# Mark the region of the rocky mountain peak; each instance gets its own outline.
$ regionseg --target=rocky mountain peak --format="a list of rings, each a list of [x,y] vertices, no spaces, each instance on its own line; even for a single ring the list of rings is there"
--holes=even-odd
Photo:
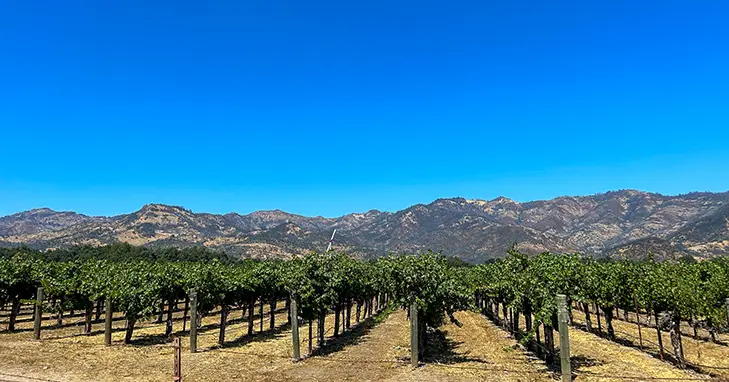
[[[52,214],[57,212],[47,207],[42,208],[33,209],[29,210],[24,213],[29,216],[36,215],[47,215]]]
[[[3,217],[0,217],[0,238],[3,236],[26,235],[47,231],[54,231],[61,230],[76,224],[87,221],[96,220],[100,219],[71,212],[58,212],[48,208],[38,208]]]
[[[156,203],[151,203],[143,206],[138,212],[144,212],[142,213],[153,212],[157,212],[178,213],[185,213],[187,214],[192,213],[180,206],[176,206]]]
[[[148,223],[164,225],[176,224],[180,224],[182,220],[194,218],[194,214],[190,211],[178,206],[174,206],[162,204],[146,204],[139,210],[127,216],[127,220],[135,220],[139,223]]]
[[[502,196],[498,196],[498,197],[494,199],[491,201],[492,203],[505,204],[519,204],[519,203],[509,198]]]
[[[594,255],[644,256],[650,250],[668,258],[673,255],[703,257],[729,254],[729,193],[697,193],[669,196],[633,190],[619,190],[590,196],[562,196],[554,199],[520,203],[503,196],[490,200],[455,198],[441,198],[427,204],[418,204],[393,213],[374,210],[331,218],[302,216],[279,210],[256,211],[246,215],[235,213],[220,215],[192,212],[181,207],[161,204],[149,204],[130,214],[106,218],[90,217],[70,212],[58,212],[45,208],[28,211],[0,218],[0,245],[26,244],[39,248],[56,248],[80,243],[98,245],[119,241],[140,245],[202,245],[252,257],[285,257],[325,248],[333,230],[337,229],[335,247],[358,256],[375,256],[393,252],[414,252],[430,249],[476,262],[502,255],[514,243],[527,252],[578,252]]]

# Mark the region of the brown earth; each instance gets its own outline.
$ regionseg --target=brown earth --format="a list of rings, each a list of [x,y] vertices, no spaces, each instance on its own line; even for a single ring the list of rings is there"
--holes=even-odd
[[[685,322],[682,328],[682,340],[685,358],[689,365],[693,366],[698,372],[714,376],[721,379],[729,380],[729,335],[717,335],[717,344],[708,340],[708,331],[698,330],[698,339],[692,338],[693,332]],[[629,313],[629,319],[633,322],[628,322],[614,318],[613,323],[617,341],[645,354],[660,362],[660,354],[657,330],[643,325],[639,335],[638,326],[635,322],[636,318],[634,313]],[[664,357],[667,361],[660,363],[667,364],[673,360],[672,356],[673,350],[670,340],[670,334],[663,330],[661,334],[664,348]],[[583,312],[573,310],[573,317],[576,324],[584,324],[585,316]],[[593,311],[593,330],[597,330],[597,323]],[[604,316],[602,316],[602,331],[606,331],[605,326]],[[640,321],[645,323],[646,318],[643,314]],[[641,335],[643,340],[642,348],[640,339]],[[619,316],[622,317],[622,310]]]
[[[682,370],[667,362],[661,361],[642,351],[616,343],[579,329],[577,326],[584,322],[580,312],[573,310],[575,326],[569,328],[571,363],[574,381],[585,382],[612,380],[647,381],[664,380],[697,380],[710,379],[709,376],[686,370]],[[556,353],[559,357],[559,335],[556,330],[554,334]],[[525,323],[523,318],[520,322],[520,330],[525,331]],[[558,363],[555,368],[559,368]]]
[[[404,311],[397,311],[367,320],[337,339],[333,337],[333,315],[329,315],[326,322],[327,345],[299,363],[291,362],[291,334],[282,303],[276,316],[277,329],[268,331],[268,317],[264,322],[264,331],[252,337],[246,336],[247,322],[241,319],[241,310],[230,313],[231,322],[226,331],[226,346],[217,346],[219,314],[204,317],[199,339],[200,353],[189,354],[187,338],[183,337],[182,361],[184,381],[212,381],[242,379],[249,381],[383,381],[461,381],[472,380],[547,381],[549,377],[540,364],[531,362],[519,351],[513,349],[515,342],[476,314],[463,312],[457,315],[465,326],[445,325],[441,331],[456,346],[437,356],[450,355],[455,361],[439,365],[433,361],[414,370],[409,366],[409,322]],[[55,319],[45,314],[41,341],[32,341],[32,316],[30,310],[24,310],[15,333],[0,332],[0,380],[9,381],[162,381],[172,379],[173,348],[164,335],[164,325],[149,321],[138,324],[133,345],[123,345],[124,323],[119,313],[115,315],[112,347],[103,346],[103,323],[95,323],[91,336],[81,334],[83,317],[77,315],[65,318],[63,327],[55,328]],[[302,355],[307,353],[307,325],[301,327]],[[175,314],[175,328],[181,336],[181,312]],[[8,318],[2,316],[0,326],[4,326]],[[256,332],[260,323],[256,320]]]
[[[291,334],[283,305],[279,303],[275,330],[268,330],[268,316],[264,320],[264,332],[247,337],[247,322],[242,319],[241,309],[230,313],[231,322],[226,331],[226,346],[217,345],[219,314],[204,317],[199,339],[200,353],[190,355],[186,335],[181,332],[181,313],[175,313],[175,329],[182,338],[183,381],[214,381],[240,379],[251,381],[491,381],[547,381],[556,379],[556,374],[549,371],[543,362],[531,356],[513,338],[482,315],[472,312],[458,312],[456,317],[462,326],[447,324],[429,335],[429,354],[423,365],[413,370],[409,363],[409,322],[404,311],[385,312],[354,327],[341,337],[333,338],[333,314],[326,320],[327,344],[299,363],[291,362]],[[164,337],[164,325],[148,321],[141,323],[135,332],[133,345],[123,345],[124,323],[120,314],[115,315],[112,347],[103,346],[103,323],[95,324],[91,335],[81,335],[83,317],[76,315],[65,319],[63,328],[54,328],[55,320],[46,314],[41,341],[32,341],[32,317],[29,310],[24,310],[16,333],[0,332],[0,381],[163,381],[171,379],[173,354],[171,343]],[[646,353],[574,328],[570,332],[575,381],[602,381],[606,376],[638,381],[671,378],[701,379],[706,376],[693,372],[681,370]],[[725,358],[716,361],[711,350],[702,349],[703,363],[726,362]],[[301,326],[302,354],[307,354],[307,325]],[[633,324],[616,322],[616,329],[628,331]],[[4,327],[8,318],[0,314],[0,327]],[[685,343],[688,359],[694,348]],[[579,325],[581,313],[575,311],[575,322]],[[259,331],[259,320],[255,321],[255,330]]]

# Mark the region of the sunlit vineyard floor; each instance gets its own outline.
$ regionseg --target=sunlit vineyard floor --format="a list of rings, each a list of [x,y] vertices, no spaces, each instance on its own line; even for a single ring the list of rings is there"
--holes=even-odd
[[[276,330],[268,330],[268,315],[264,321],[264,332],[251,337],[247,337],[247,321],[241,319],[241,311],[230,312],[231,323],[226,331],[226,347],[217,346],[219,314],[204,318],[199,340],[200,353],[188,354],[187,338],[183,337],[182,365],[184,381],[213,381],[239,379],[258,381],[321,381],[326,380],[389,381],[466,381],[474,379],[492,381],[549,381],[549,376],[540,362],[531,362],[519,351],[512,348],[515,342],[476,313],[459,313],[458,317],[465,326],[445,325],[442,330],[446,337],[431,336],[435,354],[425,365],[413,371],[409,364],[409,322],[404,311],[397,310],[388,316],[384,314],[380,323],[374,318],[365,321],[339,338],[333,338],[333,314],[326,319],[327,345],[313,356],[295,364],[291,362],[290,328],[286,323],[286,315],[281,303],[276,318]],[[151,322],[140,323],[134,335],[135,345],[123,345],[124,320],[115,316],[112,348],[103,346],[103,324],[95,324],[91,335],[81,335],[82,316],[65,317],[63,327],[54,328],[55,320],[45,315],[41,342],[32,340],[32,324],[30,312],[26,310],[19,320],[17,333],[0,333],[0,380],[15,381],[29,381],[19,376],[55,381],[95,381],[116,380],[139,381],[163,381],[171,379],[173,349],[164,336],[164,325]],[[302,355],[308,352],[308,325],[301,327]],[[178,312],[175,316],[175,330],[181,330],[182,313]],[[254,327],[259,331],[259,320]]]
[[[694,365],[700,372],[720,377],[729,380],[729,343],[726,335],[716,336],[719,343],[698,339],[693,339],[688,327],[682,327],[684,355],[688,363]],[[616,341],[633,348],[638,352],[640,348],[640,343],[637,323],[614,319],[613,326],[616,332]],[[656,329],[642,326],[643,353],[651,354],[655,360],[659,356],[658,337]],[[666,360],[672,360],[673,349],[671,345],[669,332],[662,331],[662,338]],[[583,312],[573,310],[573,317],[575,324],[580,325],[584,328],[585,316]],[[592,312],[593,330],[597,330],[596,316]],[[708,333],[699,331],[700,337],[708,338]],[[605,331],[604,315],[602,319],[603,331]],[[635,321],[635,316],[631,315],[631,320]],[[644,323],[645,316],[641,317]],[[660,362],[666,364],[668,362]]]
[[[260,320],[256,314],[255,336],[247,336],[248,325],[240,310],[231,311],[225,346],[218,347],[219,314],[204,317],[199,339],[200,353],[189,354],[187,335],[183,336],[182,364],[184,381],[215,381],[241,379],[252,381],[551,381],[556,377],[541,361],[524,352],[514,339],[483,316],[472,312],[460,312],[455,315],[463,327],[448,323],[429,336],[429,355],[422,366],[414,370],[409,366],[409,323],[405,312],[400,310],[368,319],[338,338],[333,337],[334,315],[327,316],[325,329],[328,345],[296,364],[291,362],[291,333],[282,302],[277,308],[275,329],[269,330],[268,306],[264,311],[264,331],[259,333]],[[91,335],[81,335],[83,316],[64,317],[64,326],[55,328],[56,319],[45,315],[41,342],[32,340],[32,317],[26,309],[19,319],[16,333],[0,332],[0,381],[34,381],[20,376],[53,381],[166,381],[172,378],[173,348],[164,335],[164,323],[145,322],[138,324],[133,345],[123,345],[124,323],[120,314],[114,316],[113,347],[103,347],[103,323],[95,323]],[[702,378],[700,374],[681,370],[648,354],[573,328],[571,332],[572,359],[577,382],[605,380],[600,376],[622,376],[638,381],[656,378]],[[302,356],[308,353],[308,325],[300,327]],[[176,312],[174,331],[182,336],[182,312]],[[633,324],[616,322],[616,329],[628,331]],[[8,317],[0,317],[0,327],[4,328]],[[575,320],[579,325],[581,312],[575,312]],[[711,362],[707,355],[702,353],[702,361]],[[723,358],[716,362],[728,362]]]
[[[681,370],[671,364],[664,362],[636,349],[612,342],[581,330],[575,327],[571,327],[569,332],[570,338],[570,347],[572,371],[575,376],[574,381],[585,382],[611,380],[651,381],[662,378],[673,379],[710,379],[709,377],[691,371]],[[559,334],[555,331],[555,346],[559,347]],[[524,319],[520,323],[520,329],[525,330]]]
[[[251,337],[247,336],[247,321],[241,319],[241,311],[230,312],[231,323],[226,331],[226,347],[217,346],[219,314],[205,317],[200,332],[198,354],[188,354],[187,338],[183,337],[182,361],[184,381],[215,381],[239,378],[257,381],[301,380],[306,381],[339,380],[376,381],[382,380],[431,381],[505,380],[510,381],[547,381],[551,379],[540,361],[529,361],[506,334],[475,313],[457,313],[463,328],[450,324],[440,330],[445,336],[431,335],[432,355],[423,366],[413,371],[409,364],[409,322],[404,311],[397,310],[378,324],[375,318],[369,319],[339,338],[333,338],[334,315],[327,317],[326,328],[328,344],[298,364],[291,363],[290,327],[286,324],[286,315],[281,303],[276,318],[276,329],[268,331],[268,314],[264,321],[264,332]],[[56,381],[95,381],[116,380],[139,381],[162,381],[171,379],[173,349],[164,336],[164,325],[151,322],[140,323],[134,335],[135,345],[123,345],[124,320],[115,316],[112,348],[103,346],[103,324],[95,324],[91,335],[81,335],[82,316],[65,317],[63,326],[55,328],[55,318],[45,315],[41,342],[32,340],[32,318],[29,311],[24,311],[17,325],[18,333],[0,333],[0,380],[25,381],[20,376]],[[301,327],[302,355],[308,352],[308,326]],[[181,312],[174,314],[176,331],[181,330]],[[260,324],[257,318],[255,326],[257,332]]]
[[[445,325],[440,331],[429,336],[431,354],[423,365],[414,370],[409,366],[409,323],[405,311],[395,311],[385,321],[357,340],[355,346],[346,346],[338,351],[324,356],[313,357],[287,370],[283,375],[290,380],[331,381],[527,381],[552,381],[543,363],[530,361],[524,353],[514,347],[516,343],[503,332],[475,313],[459,312],[457,316],[463,327],[459,328],[452,324]]]
[[[494,325],[486,317],[474,312],[459,312],[454,315],[462,326],[461,328],[451,323],[440,328],[445,337],[440,341],[441,349],[426,359],[427,363],[413,374],[414,380],[441,381],[550,381],[554,380],[542,361],[530,358],[507,333]]]
[[[120,314],[114,314],[112,347],[103,346],[103,322],[94,325],[92,335],[81,335],[83,317],[67,317],[62,328],[54,328],[55,320],[45,319],[40,343],[32,340],[32,317],[28,315],[19,317],[18,333],[0,333],[0,373],[21,375],[63,381],[98,381],[103,380],[162,381],[172,379],[173,348],[164,335],[165,325],[148,322],[139,323],[134,333],[134,345],[122,345],[125,324]],[[182,365],[186,380],[211,381],[243,376],[256,378],[266,372],[271,365],[290,363],[290,336],[283,304],[279,304],[275,330],[269,330],[268,314],[264,320],[264,331],[251,337],[247,336],[248,321],[241,319],[241,310],[231,312],[229,318],[230,323],[226,330],[226,346],[217,350],[220,314],[208,316],[203,319],[198,341],[199,354],[190,354],[187,337],[183,337]],[[175,321],[174,330],[180,332],[182,324],[182,312],[174,314]],[[260,329],[258,318],[255,323],[256,333]],[[327,323],[330,328],[334,320],[330,316]],[[245,350],[249,355],[235,353]],[[6,379],[5,375],[0,374],[0,379]]]

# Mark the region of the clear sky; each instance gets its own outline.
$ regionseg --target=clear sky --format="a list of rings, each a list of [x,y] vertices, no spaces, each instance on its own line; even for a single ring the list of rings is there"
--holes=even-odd
[[[195,211],[217,213],[279,208],[299,214],[332,216],[375,208],[392,211],[440,197],[492,198],[502,195],[522,201],[629,188],[665,193],[729,190],[729,1],[724,0],[424,1],[298,1],[0,0],[0,216],[40,206],[103,215],[131,212],[150,202],[182,205]]]

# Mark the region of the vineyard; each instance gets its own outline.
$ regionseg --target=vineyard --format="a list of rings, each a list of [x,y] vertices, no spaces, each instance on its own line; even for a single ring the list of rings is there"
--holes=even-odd
[[[623,375],[629,359],[641,361],[654,375],[624,375],[629,380],[729,378],[729,322],[729,262],[723,259],[700,262],[599,261],[574,255],[544,254],[530,257],[512,249],[504,259],[476,266],[454,266],[438,254],[390,256],[364,262],[339,253],[314,254],[285,261],[239,261],[195,250],[179,253],[111,246],[102,249],[76,249],[46,254],[26,249],[0,250],[0,343],[12,340],[16,348],[27,346],[30,352],[54,351],[53,346],[75,346],[113,358],[115,350],[141,365],[157,356],[138,357],[127,350],[169,349],[174,337],[185,340],[187,353],[181,361],[190,368],[191,380],[205,380],[202,359],[213,369],[221,359],[236,363],[246,376],[274,379],[260,370],[273,367],[281,379],[362,378],[356,374],[342,376],[341,362],[369,372],[379,380],[414,373],[421,379],[446,380],[549,380],[559,376],[560,318],[556,295],[564,295],[572,339],[571,377],[577,380],[597,380]],[[8,370],[27,372],[19,358],[0,346],[0,358],[18,366]],[[47,380],[105,380],[92,370],[89,375]],[[251,361],[250,370],[240,365]]]

